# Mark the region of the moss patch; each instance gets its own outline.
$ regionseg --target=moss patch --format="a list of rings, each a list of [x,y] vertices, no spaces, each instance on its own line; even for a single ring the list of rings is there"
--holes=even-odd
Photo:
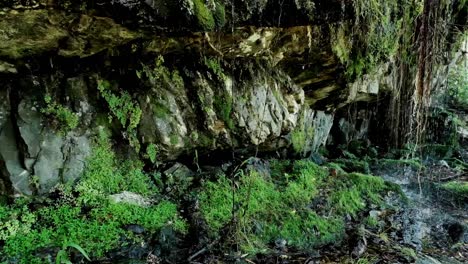
[[[415,170],[420,170],[424,169],[424,165],[422,164],[421,160],[417,159],[397,159],[399,160],[393,159],[379,159],[378,162],[379,166],[389,167],[392,168],[396,166],[397,167],[409,167]]]
[[[226,127],[232,131],[235,127],[234,120],[232,119],[233,103],[233,99],[227,94],[228,93],[217,96],[215,96],[213,103],[214,110],[215,110],[218,116],[218,118],[222,120],[226,126]]]
[[[345,215],[355,216],[370,204],[380,205],[382,201],[382,195],[394,188],[380,178],[373,176],[355,173],[338,175],[334,177],[328,176],[328,170],[309,161],[298,161],[291,163],[272,160],[272,177],[266,177],[254,171],[242,174],[238,180],[232,180],[224,176],[219,177],[217,181],[210,181],[205,183],[199,195],[201,213],[208,226],[209,231],[213,237],[219,236],[221,231],[228,227],[234,230],[234,238],[223,238],[238,242],[241,249],[246,252],[252,253],[269,252],[275,241],[282,240],[287,241],[287,246],[303,250],[310,250],[315,247],[331,243],[338,243],[344,235]],[[328,196],[327,203],[314,205],[314,201],[319,201]]]
[[[454,181],[439,185],[439,188],[453,195],[458,200],[468,200],[468,182],[463,182]]]
[[[203,31],[211,31],[215,29],[215,20],[212,13],[209,9],[205,4],[203,0],[193,0],[194,8],[194,12],[197,24]]]

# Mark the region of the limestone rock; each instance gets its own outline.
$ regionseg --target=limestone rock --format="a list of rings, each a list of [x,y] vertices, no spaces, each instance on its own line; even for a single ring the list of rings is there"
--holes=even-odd
[[[139,206],[143,207],[147,207],[151,205],[152,201],[138,194],[132,192],[124,191],[124,192],[117,194],[112,195],[108,198],[112,201],[116,203],[125,203]]]
[[[251,81],[244,84],[249,89],[240,89],[238,88],[233,90],[234,98],[241,98],[234,101],[233,114],[236,119],[241,130],[240,134],[244,137],[249,139],[249,144],[259,145],[265,142],[269,139],[276,138],[285,133],[293,130],[296,125],[300,110],[303,106],[304,102],[304,95],[301,89],[288,80],[288,77],[280,73],[252,73],[252,77]]]
[[[10,12],[3,15],[0,24],[0,57],[4,57],[12,59],[16,59],[38,55],[48,52],[58,51],[58,54],[68,57],[73,56],[86,57],[97,53],[105,49],[117,46],[125,43],[138,37],[139,35],[115,23],[112,19],[103,17],[95,17],[84,15],[69,14],[55,10],[40,9],[38,10],[26,10],[19,12]]]
[[[89,139],[86,135],[81,136],[71,133],[68,135],[63,135],[55,131],[46,125],[37,107],[33,101],[23,100],[18,107],[18,117],[17,124],[9,120],[2,126],[0,137],[0,142],[2,146],[0,153],[0,161],[4,162],[7,174],[5,178],[11,182],[15,192],[22,194],[31,194],[34,188],[42,194],[47,192],[58,183],[72,181],[78,178],[83,172],[86,157],[90,155],[90,143]],[[15,127],[19,130],[19,135],[15,135],[16,132]],[[22,142],[17,142],[18,138]]]
[[[50,21],[57,20],[65,20],[64,16],[56,17],[54,12],[49,13],[47,10],[26,10],[23,12],[11,12],[2,16],[0,23],[0,27],[3,31],[0,31],[0,57],[6,57],[15,59],[38,54],[52,50],[57,49],[59,45],[59,41],[63,39],[68,35],[66,30]]]
[[[295,128],[295,131],[291,131],[291,133],[287,136],[292,143],[292,133],[298,132],[303,134],[303,144],[304,146],[302,151],[305,155],[305,153],[314,153],[318,151],[320,147],[325,145],[327,141],[331,129],[333,125],[334,115],[321,111],[315,111],[311,109],[306,108],[301,111],[301,115],[298,124]]]

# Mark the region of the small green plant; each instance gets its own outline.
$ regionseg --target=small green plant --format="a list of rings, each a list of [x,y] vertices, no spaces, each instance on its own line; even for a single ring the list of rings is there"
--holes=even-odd
[[[30,178],[30,186],[31,186],[36,190],[38,190],[40,187],[39,177],[36,175],[32,175]]]
[[[156,161],[158,149],[156,145],[152,143],[148,145],[146,149],[146,153],[151,162],[154,164]]]
[[[373,216],[368,216],[365,221],[366,225],[369,227],[374,228],[378,226],[379,224],[377,217]]]
[[[417,255],[414,249],[406,247],[402,247],[401,250],[401,252],[403,255],[404,256],[411,259],[416,259],[417,257]]]
[[[63,245],[61,250],[57,253],[56,258],[56,264],[72,264],[72,263],[69,257],[68,251],[69,249],[73,248],[80,252],[86,260],[91,261],[91,260],[88,255],[83,248],[76,244],[74,243],[70,242]]]
[[[233,98],[227,94],[224,94],[220,96],[215,96],[213,104],[216,112],[219,118],[225,123],[226,127],[232,130],[235,128],[234,120],[232,119],[233,103]]]
[[[6,240],[12,237],[19,236],[29,233],[31,231],[32,227],[36,220],[36,216],[30,213],[26,206],[18,206],[14,207],[4,206],[0,205],[0,240]]]
[[[137,70],[136,74],[139,79],[146,80],[154,87],[158,87],[164,83],[178,87],[183,87],[184,83],[183,79],[180,75],[178,70],[171,70],[164,66],[164,56],[158,56],[155,60],[154,64],[150,65],[142,64],[141,70]]]
[[[220,80],[224,81],[226,78],[226,76],[218,60],[214,58],[212,58],[204,57],[204,59],[203,61],[206,67],[207,66]]]
[[[54,120],[57,127],[60,133],[64,134],[74,129],[78,126],[79,119],[78,115],[62,105],[57,103],[58,102],[53,101],[50,95],[46,95],[44,99],[46,106],[45,108],[41,109],[41,112]]]
[[[141,118],[142,112],[138,102],[134,101],[128,92],[122,91],[118,94],[111,91],[111,85],[108,81],[102,80],[98,80],[98,89],[101,95],[107,103],[111,111],[112,115],[109,115],[110,122],[115,116],[126,131],[126,136],[128,139],[131,146],[135,148],[138,152],[140,148],[140,144],[136,134],[136,129],[139,124]]]

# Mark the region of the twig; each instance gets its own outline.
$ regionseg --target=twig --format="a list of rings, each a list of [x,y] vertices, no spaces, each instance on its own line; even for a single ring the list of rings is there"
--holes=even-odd
[[[450,176],[449,176],[438,180],[441,181],[443,181],[441,182],[451,180],[453,179],[462,177],[468,175],[466,174],[457,174]]]
[[[195,254],[192,255],[187,259],[190,263],[191,261],[191,260],[198,256],[202,254],[207,250],[209,249],[207,248],[211,248],[214,244],[218,242],[218,239],[215,240],[208,245],[203,248],[195,253]]]
[[[198,251],[194,254],[188,258],[189,263],[192,259],[193,259],[201,254],[203,254],[207,249],[207,247],[206,247],[202,248],[202,249]]]

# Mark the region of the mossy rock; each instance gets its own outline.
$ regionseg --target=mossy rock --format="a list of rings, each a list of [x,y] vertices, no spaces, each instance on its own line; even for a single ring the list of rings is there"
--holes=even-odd
[[[444,159],[448,159],[452,157],[454,152],[454,146],[450,145],[438,144],[429,144],[422,147],[421,148],[423,155],[423,157],[428,158],[430,158],[438,160]]]
[[[66,30],[48,22],[51,20],[65,20],[66,18],[61,14],[54,12],[49,12],[46,10],[28,10],[21,13],[10,13],[3,15],[0,21],[0,57],[4,57],[16,59],[34,55],[57,49],[59,45],[59,41],[69,36]]]
[[[212,11],[207,7],[203,0],[193,0],[194,8],[194,12],[195,18],[199,28],[204,31],[212,31],[214,30],[216,25],[215,22]]]
[[[395,167],[400,168],[404,167],[408,167],[414,170],[423,170],[425,167],[421,161],[420,159],[382,159],[377,161],[378,166],[383,169],[390,168],[390,169],[394,169]]]
[[[445,194],[443,198],[447,199],[457,202],[455,203],[466,204],[468,201],[468,182],[453,181],[442,184],[437,184],[436,187]]]

